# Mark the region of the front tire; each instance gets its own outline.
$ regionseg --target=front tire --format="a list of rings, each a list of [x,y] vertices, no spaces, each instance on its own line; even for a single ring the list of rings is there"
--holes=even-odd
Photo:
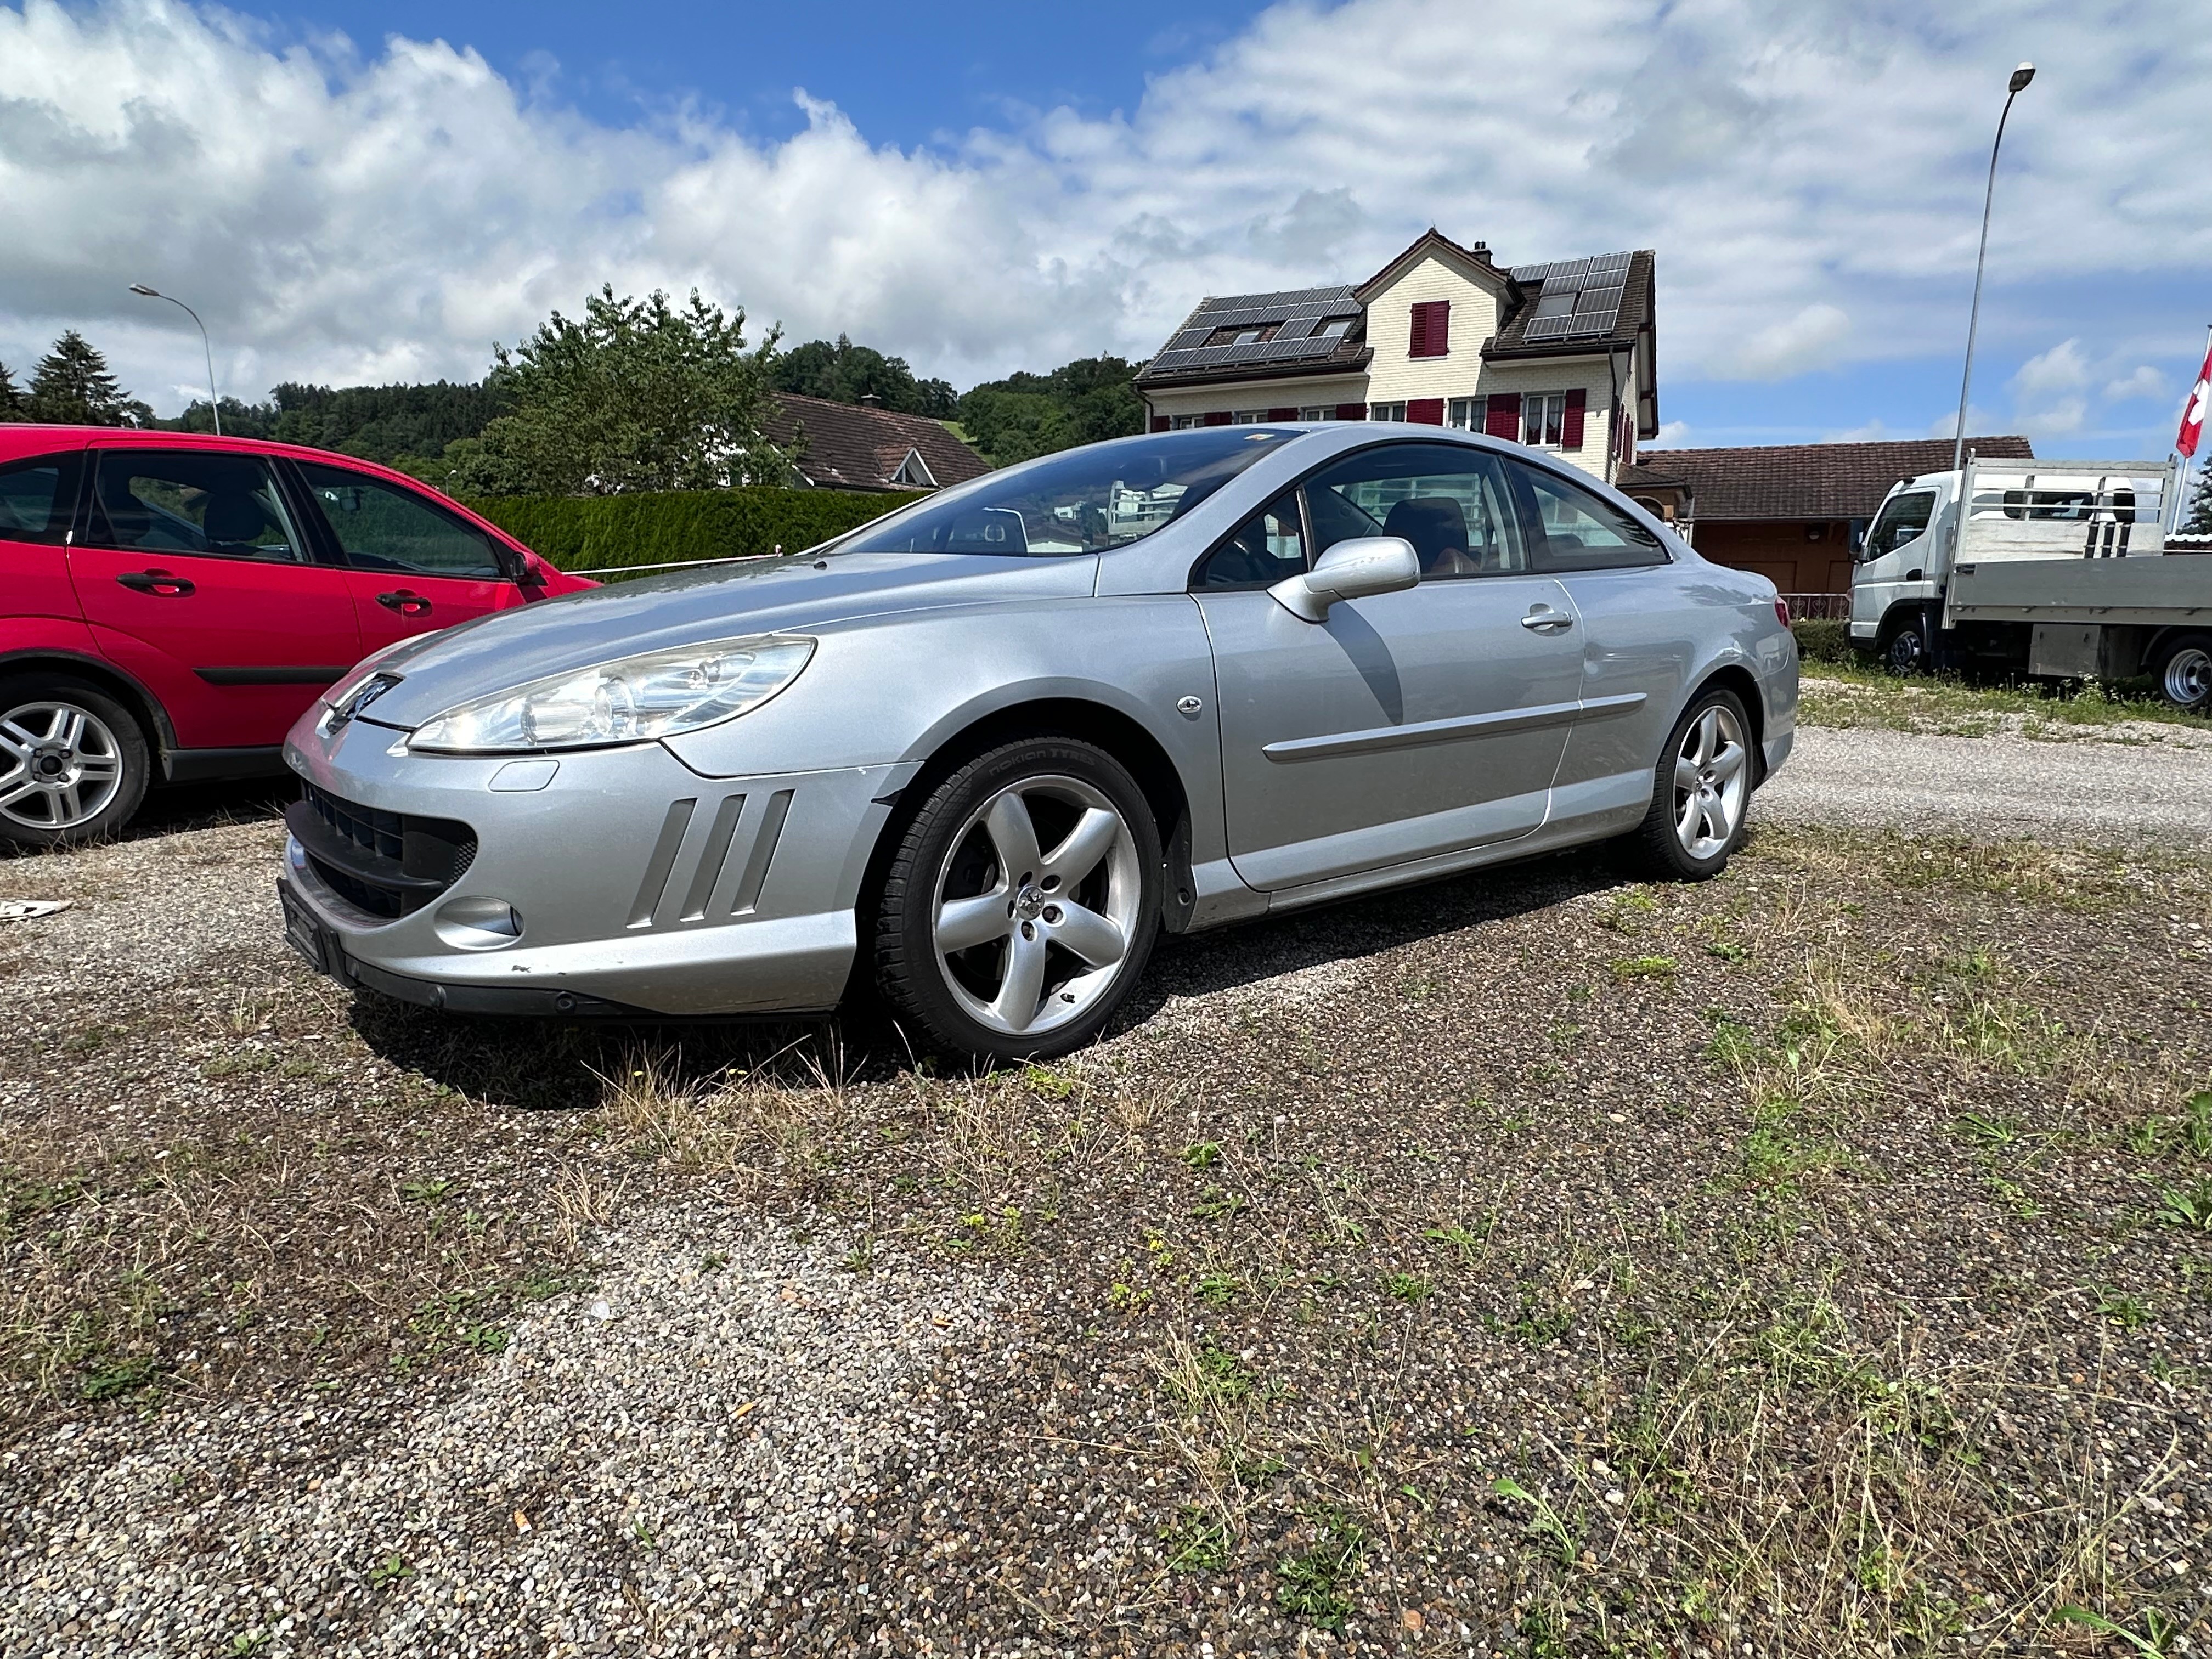
[[[2212,635],[2198,633],[2182,635],[2164,646],[2154,672],[2161,694],[2172,705],[2188,712],[2203,713],[2212,708]]]
[[[1923,608],[1911,610],[1889,635],[1881,650],[1882,659],[1890,672],[1900,677],[1911,678],[1930,672],[1932,666],[1933,649],[1929,634],[1928,612]]]
[[[1749,720],[1741,700],[1732,691],[1714,688],[1697,698],[1675,723],[1655,769],[1652,800],[1644,823],[1625,840],[1632,864],[1654,878],[1689,881],[1710,879],[1722,872],[1745,832],[1755,763]]]
[[[1005,744],[965,763],[936,785],[905,828],[880,889],[874,940],[878,982],[894,1012],[941,1051],[988,1060],[1042,1059],[1066,1054],[1093,1040],[1135,988],[1158,930],[1164,878],[1158,830],[1142,793],[1127,770],[1103,750],[1069,738],[1036,738]]]
[[[150,779],[152,757],[144,733],[132,714],[110,694],[88,681],[64,675],[24,674],[0,678],[0,840],[21,848],[41,849],[82,845],[114,834],[136,815]]]

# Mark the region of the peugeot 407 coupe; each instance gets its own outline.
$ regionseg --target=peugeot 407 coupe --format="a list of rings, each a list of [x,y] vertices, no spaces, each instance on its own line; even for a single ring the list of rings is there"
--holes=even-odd
[[[1349,423],[1213,427],[1100,443],[986,475],[798,556],[700,569],[549,600],[395,646],[363,662],[293,726],[284,754],[302,781],[280,880],[288,936],[315,965],[351,984],[447,1011],[646,1018],[817,1013],[872,978],[906,1029],[939,1048],[984,1059],[1052,1056],[1093,1039],[1131,994],[1159,932],[1188,933],[1577,843],[1617,840],[1654,874],[1693,880],[1720,872],[1743,834],[1750,795],[1792,745],[1797,653],[1770,582],[1711,564],[1627,499],[1531,449],[1439,428]]]

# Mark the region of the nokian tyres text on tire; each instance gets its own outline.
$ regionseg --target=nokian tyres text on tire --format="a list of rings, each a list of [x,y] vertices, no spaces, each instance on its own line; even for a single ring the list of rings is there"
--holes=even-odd
[[[1753,744],[1751,720],[1741,699],[1731,690],[1713,688],[1694,699],[1671,730],[1655,769],[1652,799],[1644,823],[1624,840],[1632,862],[1641,872],[1661,879],[1701,880],[1720,874],[1744,834],[1758,761]]]
[[[112,835],[127,823],[140,805],[150,778],[152,753],[135,715],[106,690],[85,679],[62,674],[24,673],[0,678],[0,839],[21,847],[44,848],[79,845]]]
[[[878,981],[894,1012],[936,1048],[994,1060],[1047,1058],[1069,1052],[1097,1036],[1139,980],[1157,930],[1163,881],[1158,830],[1142,793],[1125,768],[1103,750],[1073,738],[1042,737],[1006,743],[965,763],[931,789],[902,832],[878,896],[874,945]]]

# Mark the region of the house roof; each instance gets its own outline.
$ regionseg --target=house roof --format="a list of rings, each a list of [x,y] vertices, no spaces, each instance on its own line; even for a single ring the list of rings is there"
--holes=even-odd
[[[1651,324],[1656,312],[1656,252],[1647,248],[1511,268],[1509,307],[1494,337],[1483,347],[1486,359],[1509,360],[1594,355],[1629,349]]]
[[[1620,473],[1619,488],[1686,486],[1692,495],[1698,522],[1835,520],[1870,516],[1899,479],[1948,469],[1954,454],[1952,440],[1907,441],[1652,451]],[[2033,459],[2031,442],[2021,435],[1969,437],[1966,448],[1987,459]]]
[[[1364,311],[1352,287],[1339,285],[1270,293],[1204,298],[1136,378],[1142,386],[1185,385],[1351,371],[1363,368],[1370,355],[1364,345]]]
[[[813,487],[861,490],[943,487],[963,482],[991,470],[988,462],[936,421],[925,417],[794,394],[778,394],[763,428],[772,441],[787,449],[804,443],[795,465],[803,477]],[[920,481],[910,460],[920,461]]]

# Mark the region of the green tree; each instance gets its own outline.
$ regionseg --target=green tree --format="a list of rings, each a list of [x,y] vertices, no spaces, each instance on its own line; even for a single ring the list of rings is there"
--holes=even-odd
[[[0,422],[27,422],[31,418],[27,408],[27,396],[17,385],[5,362],[0,362]]]
[[[2185,533],[2212,535],[2212,456],[2199,466],[2195,494],[2185,519],[2179,527]]]
[[[955,414],[957,398],[950,384],[940,380],[919,380],[906,361],[851,342],[843,333],[836,341],[813,340],[777,356],[769,371],[775,391],[857,404],[869,398],[886,410],[936,419],[948,419]]]
[[[575,495],[698,489],[788,481],[789,459],[762,434],[771,392],[767,374],[776,337],[750,350],[744,340],[744,313],[726,313],[694,292],[680,309],[657,289],[647,300],[615,296],[610,284],[587,300],[580,319],[556,313],[512,351],[495,345],[495,362],[485,385],[508,410],[488,422],[476,447],[456,457],[446,486],[464,493]]]
[[[101,355],[74,329],[66,331],[36,368],[29,387],[28,409],[32,420],[57,423],[111,426],[149,425],[153,418],[150,407],[122,391]]]
[[[1111,356],[1075,361],[1042,375],[1024,372],[976,386],[961,398],[957,416],[963,433],[997,466],[1103,439],[1127,435],[1144,430],[1144,408],[1132,385],[1138,366]]]

